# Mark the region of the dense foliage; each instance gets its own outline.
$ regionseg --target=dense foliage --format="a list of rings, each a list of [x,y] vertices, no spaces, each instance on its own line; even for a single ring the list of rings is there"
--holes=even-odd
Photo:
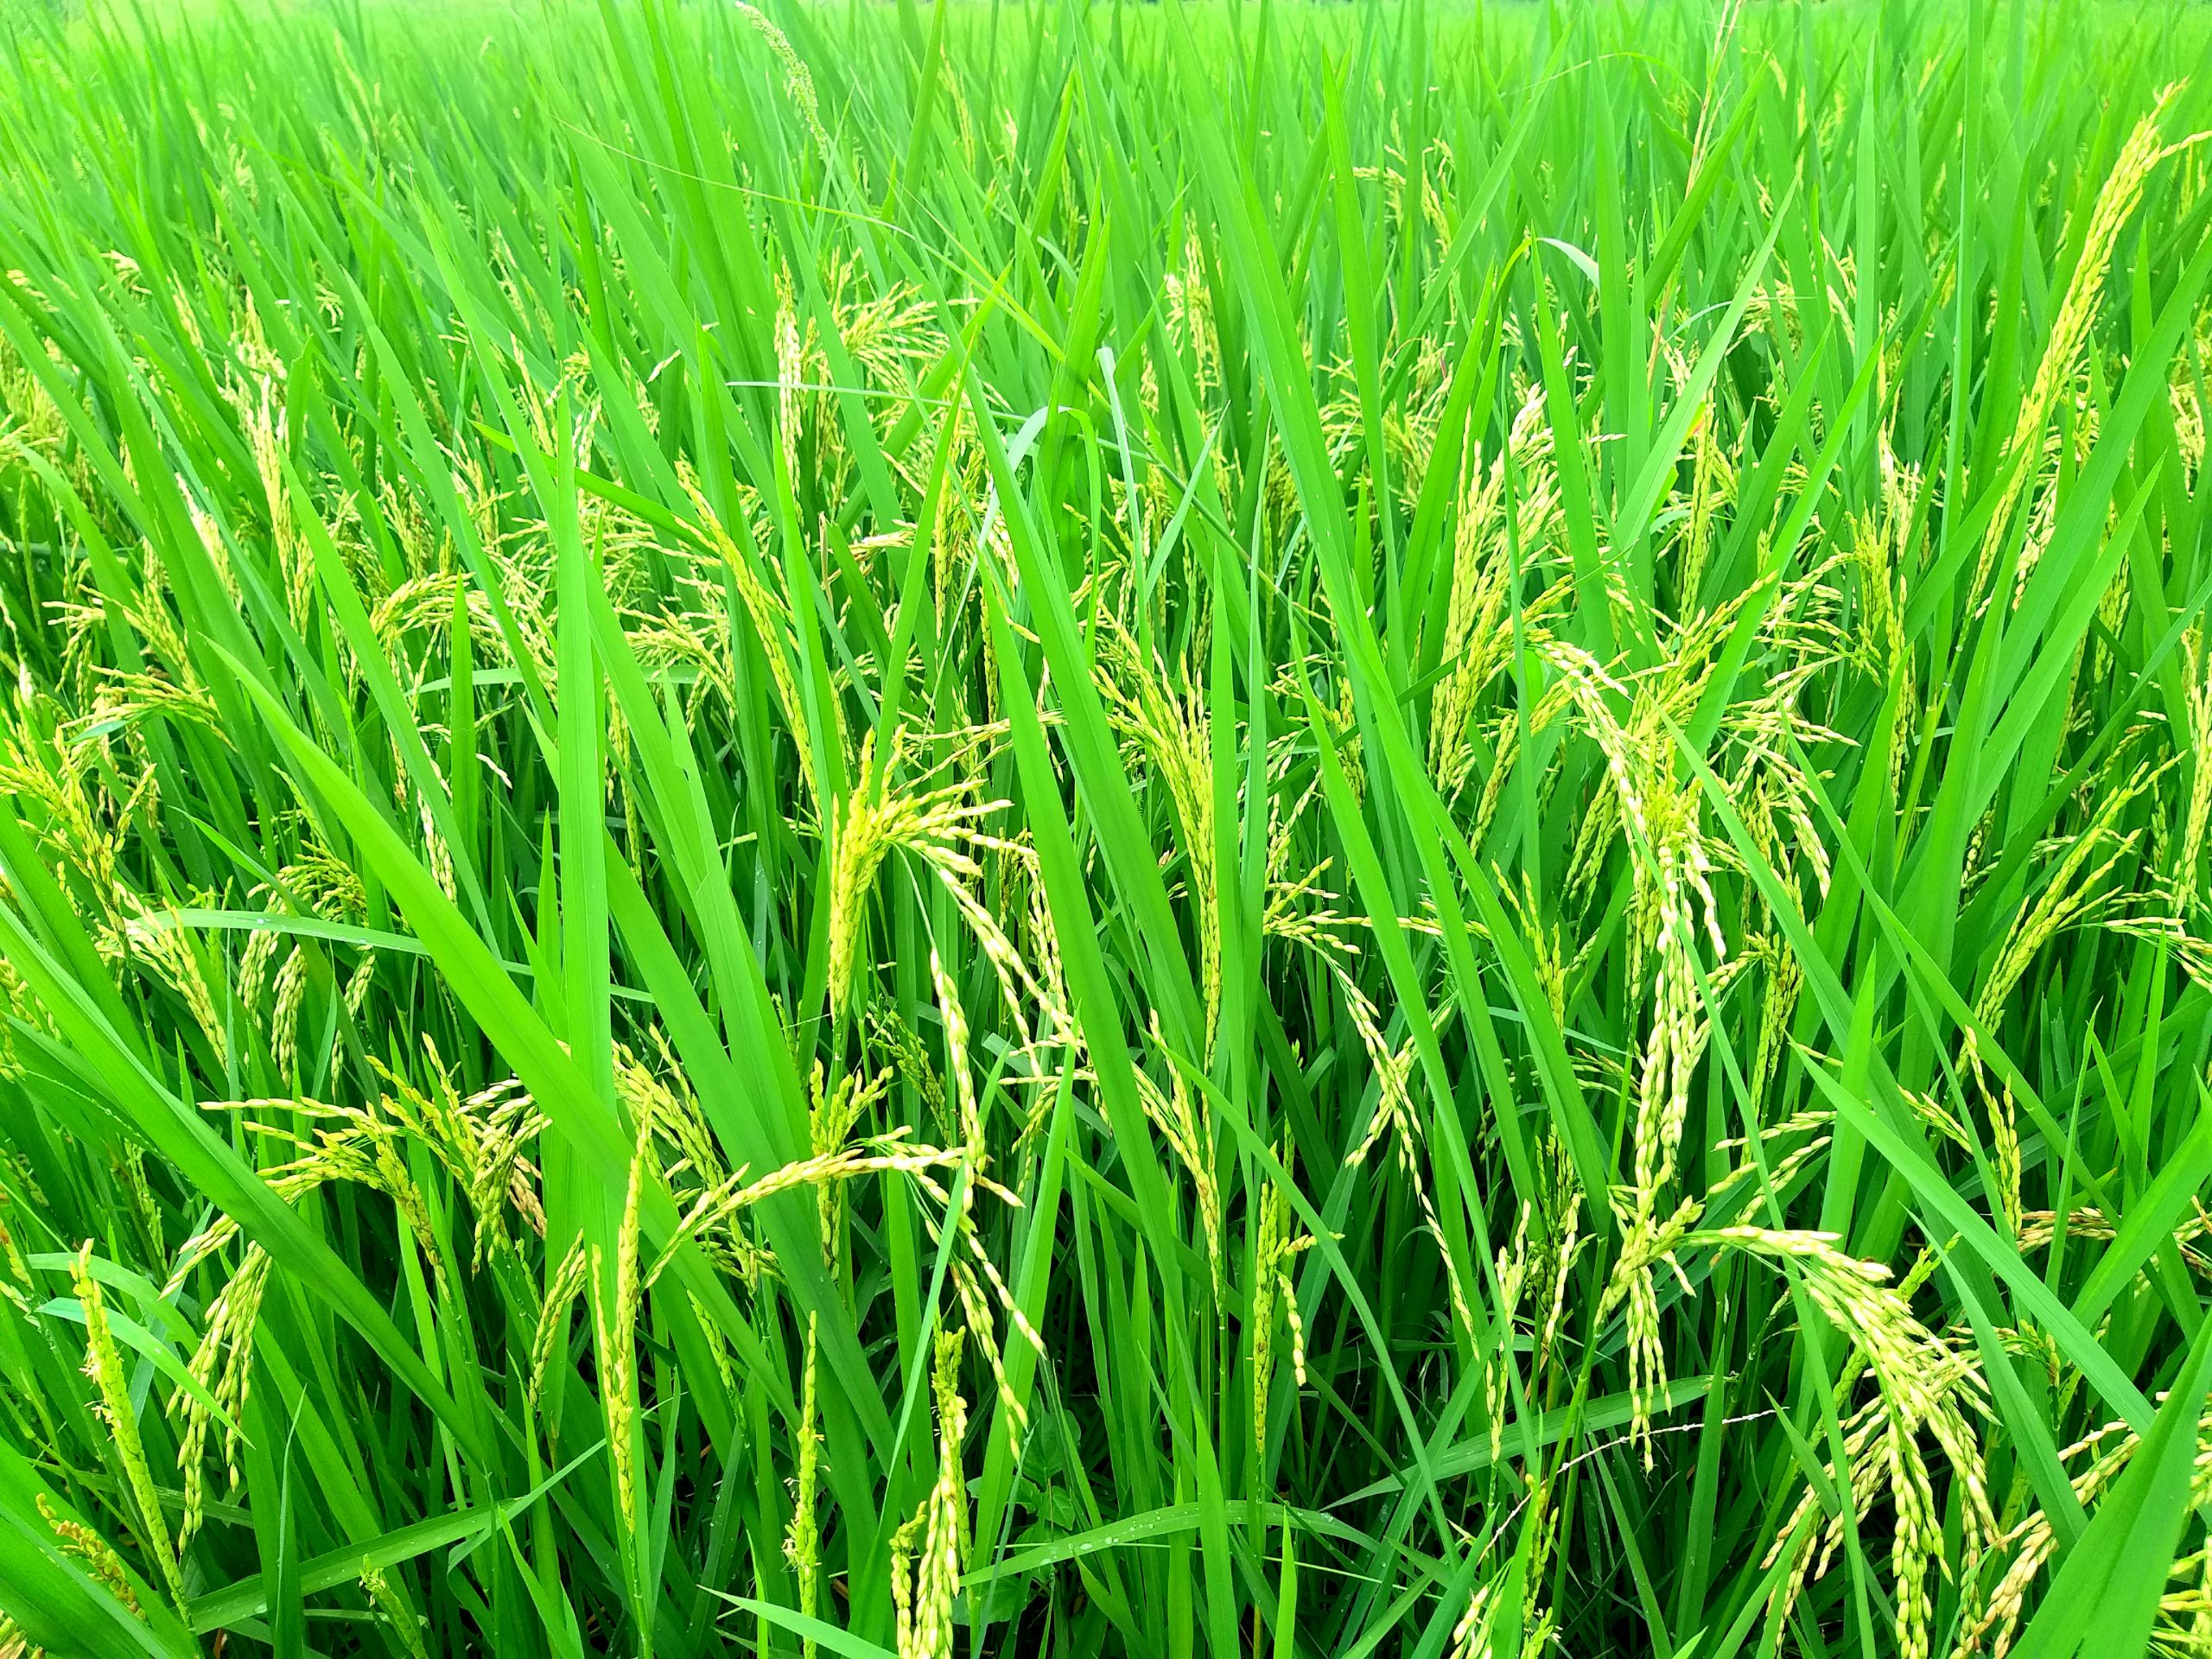
[[[0,1648],[9,1653],[1075,1655],[1757,1656],[2212,1653],[2212,564],[2202,478],[2212,257],[2200,24],[2155,7],[1889,4],[821,6],[643,0],[458,10],[388,4],[16,12],[0,35]]]

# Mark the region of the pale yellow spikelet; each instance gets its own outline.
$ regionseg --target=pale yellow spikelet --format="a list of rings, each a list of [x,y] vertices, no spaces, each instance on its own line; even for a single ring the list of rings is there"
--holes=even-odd
[[[795,489],[800,476],[799,448],[804,413],[809,401],[804,397],[807,377],[810,323],[804,334],[799,326],[791,273],[780,269],[776,275],[777,303],[772,334],[776,359],[778,404],[777,433],[785,475]]]
[[[1351,1023],[1365,1050],[1376,1081],[1376,1106],[1361,1140],[1345,1160],[1354,1166],[1363,1162],[1386,1133],[1395,1128],[1408,1136],[1419,1135],[1408,1086],[1414,1055],[1410,1042],[1394,1048],[1381,1032],[1379,1011],[1341,964],[1337,964],[1336,976]]]
[[[1205,1001],[1206,1057],[1210,1058],[1217,1027],[1221,990],[1221,926],[1217,864],[1211,712],[1207,698],[1184,662],[1172,668],[1156,659],[1147,661],[1134,633],[1111,612],[1102,614],[1094,677],[1113,721],[1167,791],[1190,871],[1189,887],[1198,912],[1201,988]]]
[[[2212,1279],[2212,1256],[2200,1243],[2212,1234],[2212,1219],[2199,1204],[2171,1230],[2171,1241],[2191,1272]],[[2094,1206],[2077,1205],[2068,1213],[2063,1230],[2066,1236],[2108,1242],[2119,1235],[2113,1222]],[[2018,1247],[2023,1253],[2050,1247],[2060,1233],[2056,1211],[2043,1210],[2023,1212],[2018,1230]],[[2144,1272],[2139,1272],[2137,1282],[2146,1282]]]
[[[1484,1382],[1491,1460],[1495,1465],[1504,1458],[1504,1427],[1508,1414],[1511,1360],[1511,1333],[1528,1279],[1530,1205],[1524,1201],[1516,1217],[1514,1230],[1509,1241],[1498,1249],[1493,1264],[1497,1286],[1494,1317],[1497,1338],[1484,1359]]]
[[[868,1025],[871,1040],[887,1056],[899,1077],[920,1096],[942,1135],[950,1136],[953,1128],[944,1086],[918,1035],[893,1006],[879,1001],[869,1007]]]
[[[618,1227],[614,1268],[611,1286],[607,1282],[599,1250],[594,1248],[594,1315],[601,1356],[601,1388],[618,1512],[626,1532],[634,1535],[639,1517],[636,1427],[639,1410],[636,1334],[645,1290],[640,1260],[642,1200],[647,1180],[658,1175],[652,1160],[652,1126],[640,1125],[632,1160],[622,1215]]]
[[[911,1568],[912,1554],[919,1540],[927,1510],[925,1507],[895,1531],[889,1549],[889,1565],[893,1605],[896,1659],[913,1659],[918,1651],[915,1643],[916,1616],[913,1603],[913,1577]]]
[[[67,419],[36,374],[10,345],[0,352],[0,406],[8,415],[8,430],[0,442],[34,450],[59,464],[75,446],[70,443]],[[82,494],[90,493],[83,488],[84,457],[79,453],[74,468]],[[60,349],[49,343],[48,355],[54,355]],[[10,273],[11,277],[21,279],[21,273]]]
[[[181,499],[198,539],[228,599],[234,606],[241,603],[241,592],[238,575],[232,562],[229,540],[221,524],[207,508],[189,480],[181,474],[174,475],[178,495]]]
[[[1698,1200],[1687,1198],[1663,1221],[1649,1209],[1649,1194],[1638,1189],[1615,1190],[1614,1206],[1624,1230],[1621,1250],[1600,1305],[1598,1322],[1602,1325],[1615,1308],[1624,1308],[1631,1402],[1630,1440],[1643,1447],[1647,1470],[1652,1465],[1651,1414],[1653,1402],[1667,1388],[1668,1370],[1661,1329],[1656,1274],[1662,1266],[1675,1274],[1686,1295],[1690,1289],[1677,1258],[1702,1211]]]
[[[2045,944],[2060,932],[2095,917],[2107,901],[2100,884],[2136,843],[2138,831],[2120,832],[2117,823],[2130,804],[2149,788],[2153,776],[2148,766],[2139,766],[2123,778],[2106,780],[2088,826],[2066,842],[2036,898],[2017,913],[1974,1005],[1976,1017],[1985,1027],[1995,1027],[2005,1001]],[[1967,1051],[1979,1065],[1970,1034]]]
[[[783,72],[785,88],[798,111],[810,136],[825,153],[830,149],[830,138],[820,122],[818,100],[810,72],[785,33],[759,9],[744,0],[730,0],[735,14],[761,35]]]
[[[1996,1659],[2003,1659],[2013,1645],[2030,1591],[2058,1553],[2059,1542],[2048,1513],[2038,1507],[2027,1512],[1999,1541],[2011,1557],[1999,1582],[1978,1607],[1969,1602],[1955,1659],[1981,1653],[1986,1640]],[[2105,1423],[2056,1453],[2062,1465],[2078,1465],[2067,1478],[2082,1506],[2094,1509],[2127,1469],[2142,1441],[2124,1421]],[[2171,1651],[2193,1654],[2199,1649],[2190,1645],[2209,1605],[2204,1554],[2201,1548],[2173,1562],[2170,1577],[2194,1578],[2196,1582],[2169,1592],[2161,1603],[2165,1617],[2154,1643]],[[2189,1496],[2192,1508],[2212,1500],[2212,1410],[2206,1410],[2197,1421]],[[2192,1628],[2179,1628],[2178,1620],[2186,1616]]]
[[[293,1198],[335,1180],[367,1187],[388,1198],[442,1287],[449,1282],[452,1268],[445,1236],[435,1221],[428,1201],[408,1165],[407,1147],[411,1138],[430,1138],[393,1096],[387,1096],[364,1108],[339,1107],[302,1097],[205,1103],[212,1109],[270,1109],[295,1114],[326,1127],[315,1129],[311,1145],[301,1141],[287,1123],[256,1122],[248,1125],[273,1139],[292,1141],[302,1148],[300,1157],[262,1175],[280,1196]],[[179,1281],[190,1267],[236,1235],[236,1225],[229,1217],[219,1217],[185,1245],[172,1272],[172,1281]]]
[[[101,1287],[92,1271],[92,1243],[88,1239],[71,1262],[72,1282],[84,1315],[87,1344],[86,1375],[93,1380],[100,1398],[100,1414],[115,1436],[115,1447],[135,1512],[135,1529],[179,1611],[183,1611],[187,1598],[179,1560],[146,1455],[136,1410],[130,1400],[128,1376],[109,1325]]]
[[[725,1390],[734,1394],[739,1389],[739,1376],[730,1340],[723,1332],[709,1306],[697,1294],[688,1290],[683,1294],[698,1325],[701,1337],[716,1375]],[[757,1281],[748,1279],[745,1281],[750,1288]]]
[[[1211,289],[1207,278],[1204,253],[1195,225],[1185,230],[1181,267],[1166,271],[1163,285],[1169,321],[1182,334],[1190,352],[1194,383],[1201,391],[1219,383],[1220,353],[1213,321]]]
[[[240,1478],[238,1458],[242,1425],[251,1389],[253,1350],[262,1297],[272,1262],[262,1246],[248,1245],[236,1270],[208,1307],[205,1328],[188,1367],[188,1373],[212,1397],[230,1423],[225,1431],[224,1451],[230,1487],[235,1489]],[[207,1408],[189,1394],[181,1394],[175,1407],[182,1415],[179,1465],[184,1503],[177,1547],[181,1556],[204,1522],[207,1440],[214,1420]]]
[[[945,339],[934,307],[912,283],[899,283],[869,292],[874,285],[865,263],[856,255],[825,258],[822,276],[834,327],[849,357],[880,384],[904,390],[906,378],[917,365],[935,362],[944,348]],[[900,531],[885,531],[855,543],[855,556],[864,556],[870,550],[906,544]]]
[[[124,1560],[111,1544],[91,1527],[68,1518],[46,1493],[41,1491],[35,1498],[35,1509],[54,1533],[63,1551],[83,1563],[89,1574],[133,1616],[143,1619],[144,1615]]]
[[[171,917],[148,912],[127,918],[121,930],[133,956],[175,991],[216,1056],[218,1064],[227,1064],[231,1036],[216,1005],[207,978],[188,935]]]
[[[124,607],[125,618],[142,637],[148,651],[186,685],[196,684],[193,659],[181,626],[171,607],[166,571],[149,544],[145,549],[146,569],[144,584],[135,603]]]
[[[289,441],[288,424],[279,387],[285,377],[285,365],[260,336],[257,315],[235,347],[253,371],[245,379],[233,376],[226,388],[226,397],[240,419],[263,496],[288,614],[296,629],[308,632],[317,580],[312,550],[301,532],[284,466]]]
[[[1488,1580],[1476,1587],[1463,1613],[1453,1627],[1449,1644],[1450,1659],[1490,1659],[1493,1652],[1492,1629],[1495,1621],[1497,1581]]]
[[[91,568],[87,565],[65,577],[65,597],[47,601],[44,608],[62,642],[60,667],[54,677],[56,685],[68,687],[73,706],[82,706],[94,693],[107,611],[105,597],[99,592]],[[0,457],[7,454],[7,434],[0,430]]]
[[[827,1158],[843,1151],[855,1127],[886,1095],[893,1075],[887,1069],[868,1079],[841,1070],[833,1082],[825,1083],[825,1070],[818,1059],[811,1073],[809,1120],[811,1154],[817,1159]],[[835,1270],[840,1259],[844,1210],[844,1183],[825,1181],[817,1186],[817,1218],[825,1263]]]
[[[675,577],[679,594],[690,602],[688,608],[676,609],[674,604],[648,613],[628,610],[623,618],[626,638],[649,674],[677,681],[686,677],[677,671],[686,671],[691,683],[683,698],[686,713],[696,715],[711,696],[718,696],[727,709],[737,706],[738,691],[728,618],[712,585],[696,571],[683,569]]]
[[[356,1183],[393,1198],[400,1219],[412,1228],[427,1226],[427,1213],[402,1162],[398,1162],[389,1144],[397,1131],[392,1121],[372,1110],[340,1108],[302,1096],[275,1100],[257,1099],[202,1103],[204,1109],[269,1109],[297,1114],[315,1122],[340,1126],[315,1129],[310,1141],[302,1141],[287,1124],[250,1121],[247,1127],[271,1139],[295,1143],[302,1154],[280,1166],[262,1169],[261,1177],[278,1198],[289,1204],[334,1180]],[[173,1294],[198,1264],[238,1236],[238,1227],[232,1218],[219,1213],[180,1248],[165,1289]],[[416,1241],[437,1267],[444,1248],[434,1231],[418,1232]],[[388,1190],[395,1180],[402,1186],[399,1194]]]
[[[900,1131],[791,1163],[751,1181],[743,1167],[714,1187],[701,1189],[681,1217],[673,1234],[640,1279],[643,1289],[652,1288],[683,1248],[697,1242],[749,1282],[766,1262],[765,1253],[739,1236],[734,1224],[741,1213],[784,1192],[847,1181],[865,1174],[904,1173],[915,1177],[941,1203],[946,1196],[931,1179],[930,1172],[952,1167],[966,1160],[965,1152],[908,1143]],[[981,1176],[970,1184],[1013,1198]]]
[[[1214,1131],[1210,1103],[1202,1093],[1196,1102],[1180,1071],[1170,1063],[1168,1088],[1163,1090],[1142,1069],[1136,1073],[1140,1097],[1146,1112],[1192,1182],[1206,1249],[1212,1287],[1218,1295],[1224,1286],[1223,1209],[1219,1182],[1215,1170]],[[1162,1042],[1156,1012],[1152,1018],[1152,1037],[1156,1045]]]
[[[583,1287],[588,1265],[584,1239],[578,1234],[548,1278],[533,1336],[524,1403],[531,1416],[537,1415],[547,1378],[556,1352],[565,1346],[571,1308]]]
[[[118,926],[128,898],[116,872],[119,837],[90,781],[98,751],[70,739],[66,731],[39,729],[31,718],[35,691],[26,683],[13,710],[0,710],[0,786],[41,809],[45,822],[38,828],[38,845],[60,864],[80,873],[110,926]],[[36,817],[18,810],[29,825]]]
[[[1991,1128],[1996,1205],[2008,1231],[2017,1236],[2024,1221],[2023,1158],[2012,1084],[2007,1080],[1993,1094],[1985,1077],[1976,1071]]]
[[[811,1312],[808,1316],[799,1422],[794,1432],[796,1465],[793,1512],[784,1545],[784,1552],[796,1575],[800,1613],[810,1618],[817,1614],[820,1577],[819,1538],[817,1494],[821,1438],[817,1427],[818,1317]],[[801,1643],[806,1659],[812,1659],[817,1645],[810,1637]]]
[[[988,1277],[999,1304],[1038,1352],[1042,1353],[1041,1341],[1028,1325],[970,1227],[965,1236],[972,1260],[955,1262],[951,1275],[969,1332],[993,1379],[995,1394],[1006,1423],[1010,1451],[1018,1458],[1028,1431],[1028,1414],[1006,1370],[1003,1352],[995,1334],[993,1296],[986,1294],[982,1281]]]
[[[1567,1283],[1582,1242],[1580,1236],[1580,1205],[1570,1199],[1559,1206],[1565,1213],[1564,1229],[1552,1244],[1551,1287],[1545,1316],[1535,1342],[1531,1374],[1541,1376],[1550,1363],[1563,1319],[1567,1310]]]
[[[1789,1118],[1760,1129],[1757,1139],[1763,1150],[1769,1143],[1805,1135],[1810,1136],[1763,1168],[1763,1160],[1746,1159],[1713,1182],[1708,1190],[1709,1203],[1747,1182],[1758,1181],[1777,1194],[1784,1192],[1800,1173],[1830,1144],[1831,1136],[1819,1132],[1832,1122],[1833,1114],[1826,1109],[1814,1109],[1794,1113]],[[1746,1147],[1745,1138],[1731,1136],[1714,1143],[1714,1152],[1725,1154]]]
[[[614,1050],[615,1097],[632,1121],[676,1148],[677,1162],[660,1172],[671,1183],[685,1172],[701,1185],[712,1186],[728,1177],[725,1163],[691,1083],[663,1032],[657,1025],[649,1030],[650,1058],[639,1055],[626,1044],[618,1043]]]
[[[392,1630],[411,1659],[429,1659],[422,1634],[422,1622],[401,1591],[383,1569],[372,1566],[363,1571],[358,1580],[362,1592],[379,1611],[387,1627]]]
[[[1344,994],[1350,1019],[1366,1051],[1376,1080],[1376,1107],[1362,1140],[1347,1157],[1347,1164],[1359,1165],[1389,1132],[1396,1152],[1396,1167],[1412,1185],[1424,1228],[1438,1248],[1456,1331],[1471,1341],[1476,1328],[1461,1272],[1445,1236],[1419,1154],[1427,1144],[1420,1115],[1413,1109],[1411,1078],[1416,1055],[1412,1039],[1394,1050],[1381,1032],[1377,1010],[1350,975],[1340,953],[1325,949],[1322,957]]]
[[[1521,941],[1529,957],[1531,967],[1556,1020],[1566,1026],[1568,979],[1581,963],[1581,955],[1569,956],[1561,924],[1544,920],[1543,906],[1526,870],[1518,881],[1500,878],[1497,890],[1519,925]]]
[[[892,1563],[898,1659],[950,1659],[956,1647],[952,1613],[967,1547],[966,1486],[960,1454],[967,1422],[965,1404],[958,1392],[958,1370],[963,1333],[951,1330],[936,1333],[931,1393],[938,1424],[938,1467],[936,1481],[912,1518],[894,1535]]]
[[[1734,497],[1736,472],[1719,437],[1720,421],[1710,399],[1700,404],[1691,426],[1692,479],[1687,512],[1677,545],[1680,550],[1676,582],[1677,608],[1687,612],[1694,611],[1713,547],[1719,538],[1715,531],[1719,512]]]
[[[1615,679],[1580,648],[1554,639],[1541,647],[1606,762],[1607,801],[1630,841],[1633,876],[1630,952],[1630,973],[1639,973],[1648,955],[1656,964],[1649,1027],[1643,1045],[1635,1132],[1635,1176],[1639,1212],[1655,1217],[1662,1192],[1673,1177],[1694,1075],[1707,1035],[1693,952],[1701,936],[1718,961],[1727,958],[1711,876],[1716,866],[1700,827],[1701,792],[1680,775],[1670,726],[1684,722],[1705,681],[1700,649],[1686,652],[1681,666],[1631,689]],[[1610,838],[1605,814],[1595,810],[1586,818],[1570,881],[1595,874],[1597,850]],[[1616,710],[1624,702],[1630,711],[1625,721]]]
[[[2199,901],[2208,829],[2212,829],[2212,662],[2208,662],[2201,624],[2192,624],[2184,638],[2189,789],[2181,840],[2175,860],[2172,883],[2179,909],[2185,917]]]
[[[829,927],[829,977],[830,1005],[835,1012],[845,1009],[851,999],[855,954],[867,893],[892,843],[883,829],[878,798],[884,787],[876,763],[874,731],[864,736],[857,775],[845,804],[832,816]]]
[[[462,572],[435,569],[406,578],[378,600],[371,612],[371,629],[387,652],[442,651],[449,639],[457,606],[467,608],[474,651],[505,657],[504,642],[490,597]]]
[[[2061,395],[2075,377],[2119,237],[2140,200],[2150,174],[2170,152],[2160,142],[2159,125],[2183,89],[2178,85],[2166,88],[2131,131],[2091,209],[2081,252],[2058,306],[2043,354],[2005,447],[2006,481],[1980,550],[1972,588],[1980,594],[1989,581],[2017,505],[2037,469],[2030,453],[2037,450],[2044,424]]]
[[[756,632],[809,794],[819,808],[823,799],[822,781],[817,774],[810,723],[799,691],[791,640],[790,608],[768,588],[749,550],[741,550],[714,508],[687,461],[679,465],[678,476],[708,546],[720,557]]]
[[[974,855],[979,849],[1026,862],[1033,856],[1026,847],[984,833],[978,823],[1007,807],[1005,800],[976,801],[967,784],[893,785],[890,777],[905,755],[905,734],[895,734],[880,753],[870,734],[864,739],[856,782],[831,825],[830,987],[833,1009],[842,1013],[851,1003],[857,943],[867,894],[889,851],[899,848],[917,856],[938,878],[975,935],[995,976],[1016,1028],[1027,1033],[1026,1008],[1040,988],[1000,923],[977,894],[983,874]],[[950,765],[987,736],[977,731],[961,734]]]
[[[1781,945],[1770,944],[1763,955],[1766,969],[1758,1038],[1751,1070],[1751,1091],[1754,1099],[1761,1098],[1778,1071],[1783,1055],[1786,1052],[1803,983],[1802,969],[1795,954]]]
[[[128,1210],[148,1248],[149,1259],[165,1260],[168,1255],[161,1210],[145,1171],[146,1149],[133,1141],[111,1152],[108,1160],[110,1170],[122,1191]]]
[[[1485,470],[1475,469],[1463,494],[1453,544],[1452,580],[1440,661],[1446,671],[1432,697],[1428,752],[1429,770],[1447,798],[1461,788],[1471,768],[1475,752],[1470,741],[1482,692],[1505,662],[1512,646],[1511,579],[1516,558],[1525,569],[1549,534],[1560,506],[1541,392],[1533,389],[1513,418],[1505,448]],[[1530,628],[1545,609],[1560,601],[1555,587],[1522,608],[1521,625]],[[1503,506],[1510,467],[1516,501],[1510,525]]]
[[[271,1048],[280,1070],[287,1080],[296,1085],[302,1073],[302,1057],[298,1040],[300,1018],[308,987],[309,965],[304,955],[295,949],[288,955],[277,972],[270,1023]]]
[[[31,1271],[13,1231],[5,1223],[5,1211],[16,1201],[3,1187],[0,1187],[0,1268],[4,1268],[5,1278],[0,1278],[0,1288],[22,1312],[29,1312],[26,1293],[34,1287]],[[35,1186],[32,1188],[35,1201],[38,1201]]]
[[[1853,1344],[1855,1363],[1873,1374],[1875,1392],[1844,1421],[1844,1451],[1850,1467],[1849,1496],[1860,1520],[1880,1497],[1887,1497],[1895,1516],[1891,1558],[1899,1649],[1911,1659],[1927,1659],[1932,1607],[1925,1580],[1927,1565],[1939,1555],[1943,1525],[1921,1442],[1923,1436],[1936,1444],[1955,1479],[1964,1567],[1970,1575],[1999,1533],[1983,1478],[1981,1446],[1973,1421],[1987,1414],[1987,1389],[1973,1352],[1923,1328],[1909,1306],[1910,1285],[1890,1287],[1886,1268],[1842,1255],[1828,1234],[1732,1226],[1691,1235],[1686,1243],[1736,1249],[1790,1263],[1808,1300]],[[1809,1490],[1768,1557],[1770,1567],[1789,1548],[1799,1553],[1777,1598],[1784,1612],[1808,1576],[1824,1573],[1841,1542],[1843,1519],[1834,1515],[1807,1531],[1798,1524],[1811,1518],[1818,1502]],[[1850,1388],[1853,1372],[1847,1370],[1840,1388]]]
[[[983,1146],[983,1126],[969,1063],[968,1020],[957,989],[944,968],[940,956],[932,946],[928,967],[944,1026],[947,1066],[954,1084],[952,1093],[962,1141],[979,1156]]]
[[[1269,1181],[1258,1194],[1251,1341],[1252,1403],[1255,1451],[1264,1454],[1274,1363],[1274,1327],[1278,1308],[1289,1329],[1294,1380],[1301,1390],[1306,1382],[1304,1325],[1289,1268],[1296,1255],[1313,1247],[1314,1240],[1294,1230],[1291,1200],[1279,1186]],[[1294,1159],[1294,1147],[1286,1135],[1277,1147],[1277,1155],[1287,1176]]]
[[[270,970],[280,953],[293,949],[286,937],[273,927],[257,930],[250,935],[245,949],[240,955],[236,987],[238,1001],[250,1008],[259,1004],[270,982]]]
[[[1884,487],[1880,508],[1855,520],[1853,550],[1860,616],[1856,635],[1857,652],[1869,674],[1882,683],[1896,680],[1898,729],[1891,743],[1889,764],[1891,787],[1897,789],[1911,752],[1909,734],[1918,708],[1916,658],[1904,628],[1907,603],[1904,578],[1917,472],[1898,466],[1891,449],[1887,427],[1878,433],[1878,454],[1882,467]]]

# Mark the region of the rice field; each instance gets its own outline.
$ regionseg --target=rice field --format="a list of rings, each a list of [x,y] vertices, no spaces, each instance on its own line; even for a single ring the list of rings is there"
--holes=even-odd
[[[2205,451],[2212,314],[2212,30],[2190,10],[2010,0],[1491,4],[322,0],[132,8],[17,6],[0,37],[0,1656],[65,1655],[1521,1659],[2212,1656],[2212,663]]]

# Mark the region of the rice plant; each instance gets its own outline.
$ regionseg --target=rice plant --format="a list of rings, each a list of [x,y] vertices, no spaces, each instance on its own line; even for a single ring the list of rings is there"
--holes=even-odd
[[[2205,24],[2188,8],[2059,0],[1217,4],[302,0],[278,6],[17,8],[0,38],[0,1654],[1228,1657],[2212,1656],[2212,654],[2205,456],[2212,241]]]

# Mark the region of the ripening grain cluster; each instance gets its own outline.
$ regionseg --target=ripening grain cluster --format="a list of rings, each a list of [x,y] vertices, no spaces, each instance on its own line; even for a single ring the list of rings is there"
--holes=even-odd
[[[2114,1659],[2212,1655],[2212,530],[2202,485],[2212,343],[2212,27],[2179,3],[1188,0],[284,0],[19,4],[0,29],[0,1656],[982,1659]]]

